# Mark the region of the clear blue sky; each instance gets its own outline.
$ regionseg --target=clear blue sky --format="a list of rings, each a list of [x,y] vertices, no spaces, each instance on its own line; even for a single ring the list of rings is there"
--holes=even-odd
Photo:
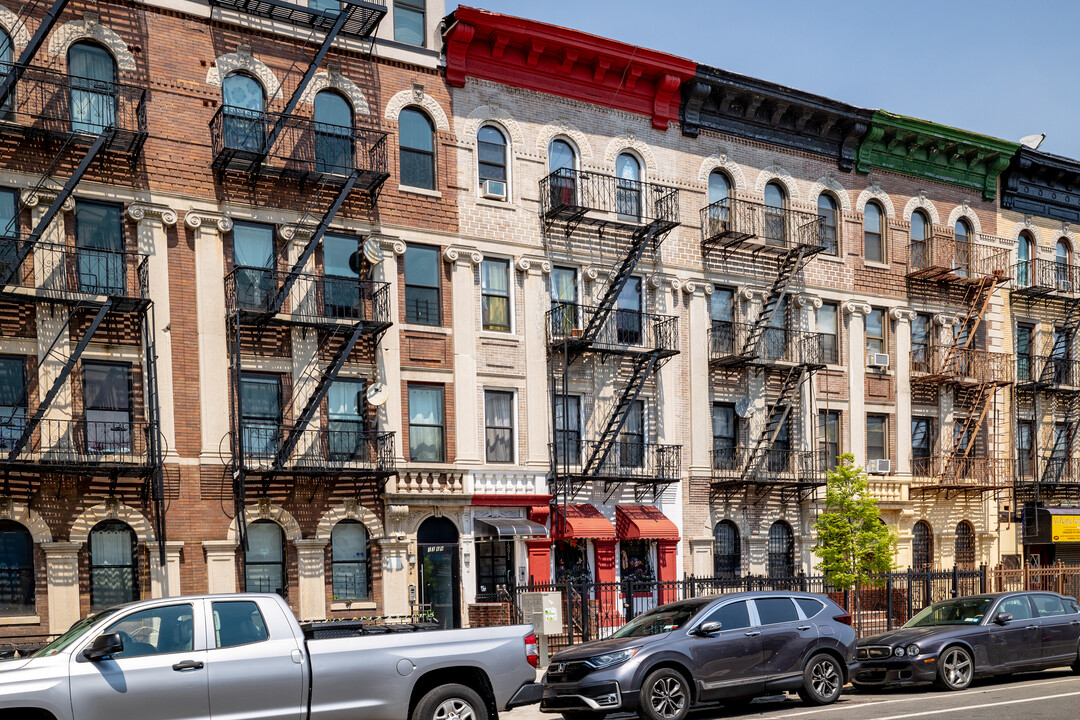
[[[1041,150],[1080,159],[1080,2],[1069,0],[935,0],[861,0],[802,1],[788,0],[473,0],[462,4],[557,24],[688,58],[692,61],[750,75],[867,108],[884,109],[1010,140],[1041,132],[1048,133]],[[447,12],[460,3],[448,1]]]

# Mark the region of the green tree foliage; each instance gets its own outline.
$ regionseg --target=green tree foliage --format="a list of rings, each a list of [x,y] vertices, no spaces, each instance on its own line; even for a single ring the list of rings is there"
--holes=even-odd
[[[896,539],[894,530],[880,521],[877,503],[869,491],[868,479],[862,468],[854,465],[854,455],[846,454],[839,457],[839,464],[827,474],[825,509],[818,517],[814,526],[817,537],[814,553],[822,560],[815,568],[822,572],[833,586],[842,591],[875,583],[876,577],[895,569]]]

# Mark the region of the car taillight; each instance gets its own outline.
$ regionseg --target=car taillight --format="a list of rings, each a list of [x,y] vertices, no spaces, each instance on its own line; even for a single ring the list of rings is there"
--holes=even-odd
[[[846,625],[851,626],[853,621],[852,615],[846,612],[839,615],[834,616],[832,620],[842,623]]]
[[[531,633],[524,638],[527,660],[534,668],[538,667],[539,657],[537,640],[537,636],[533,633]]]

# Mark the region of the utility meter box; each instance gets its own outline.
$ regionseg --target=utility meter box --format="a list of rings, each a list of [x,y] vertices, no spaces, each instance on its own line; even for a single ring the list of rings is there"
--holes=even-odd
[[[523,618],[523,622],[532,624],[537,634],[546,636],[562,634],[564,631],[563,627],[562,608],[563,602],[562,593],[557,591],[548,591],[544,592],[525,592],[520,595],[520,601]]]

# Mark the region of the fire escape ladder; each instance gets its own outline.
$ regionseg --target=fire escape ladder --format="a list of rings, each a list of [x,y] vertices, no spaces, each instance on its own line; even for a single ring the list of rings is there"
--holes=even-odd
[[[13,91],[16,84],[58,20],[60,15],[67,3],[67,0],[54,0],[44,16],[40,21],[33,35],[15,63],[11,67],[5,78],[0,83],[0,107],[2,107]],[[26,22],[31,16],[33,11],[39,4],[38,0],[32,0],[24,5],[19,15],[19,20],[25,28]]]
[[[779,261],[777,274],[764,299],[763,306],[747,336],[742,353],[747,358],[757,357],[760,353],[760,344],[765,332],[769,327],[776,311],[780,306],[787,293],[787,289],[796,272],[804,265],[809,258],[808,248],[804,245],[799,245],[787,251]]]
[[[45,397],[27,422],[20,437],[10,449],[7,458],[8,462],[14,461],[22,451],[25,445],[43,418],[44,414],[64,385],[78,360],[113,304],[111,299],[107,299],[99,307],[95,316],[87,328],[73,352],[69,355],[65,364],[57,376]],[[61,336],[70,326],[70,320],[76,311],[74,309],[69,315],[69,319],[61,331]]]
[[[604,294],[598,302],[596,310],[592,315],[582,333],[582,339],[587,343],[591,343],[597,336],[617,302],[619,296],[649,243],[654,239],[659,228],[659,222],[655,221],[649,225],[638,229],[633,234],[626,254]]]
[[[363,323],[359,322],[354,325],[344,341],[339,346],[327,368],[320,375],[316,386],[283,442],[275,458],[274,469],[280,471],[294,450],[301,434],[306,428],[340,372],[363,330]],[[318,355],[314,360],[317,364]]]
[[[646,380],[658,366],[661,354],[654,352],[634,357],[632,370],[630,376],[619,391],[614,403],[604,422],[603,428],[582,469],[582,474],[587,476],[597,471],[603,466],[615,444],[619,434],[625,423],[631,407],[639,397],[644,387]]]
[[[747,460],[740,477],[740,483],[745,484],[756,480],[768,452],[776,441],[796,402],[797,394],[803,383],[809,375],[809,368],[804,365],[797,365],[789,369],[784,379],[777,399],[769,408],[765,428],[750,450]]]
[[[153,304],[149,304],[142,316],[142,332],[145,351],[145,371],[147,394],[147,411],[150,422],[147,441],[148,452],[152,465],[152,472],[150,478],[150,496],[154,509],[154,526],[161,564],[165,567],[166,530],[164,500],[164,483],[163,456],[160,431],[160,409],[158,393],[158,382],[156,362],[157,352],[154,328]]]
[[[113,128],[103,128],[89,148],[71,176],[67,180],[54,199],[35,225],[25,242],[20,243],[15,257],[0,280],[0,286],[10,284],[22,264],[70,196],[113,132]],[[54,158],[50,171],[55,166],[70,142],[70,138]],[[49,175],[48,170],[37,186],[43,186]]]
[[[967,416],[964,421],[959,434],[959,442],[955,444],[944,465],[941,476],[944,482],[959,476],[962,462],[969,457],[977,439],[977,435],[987,416],[996,394],[997,385],[993,383],[985,383],[970,391],[974,394],[974,399],[969,403]]]
[[[1064,452],[1062,456],[1054,456],[1057,448],[1056,423],[1051,428],[1050,452],[1044,462],[1039,484],[1053,484],[1061,481],[1064,477],[1068,477],[1067,470],[1073,462],[1072,453],[1080,419],[1076,416],[1080,411],[1080,394],[1071,393],[1065,401],[1065,429]],[[1061,402],[1060,397],[1056,402]]]
[[[966,300],[966,312],[956,332],[954,342],[946,348],[942,365],[943,372],[950,375],[955,374],[964,351],[970,348],[974,342],[975,336],[992,298],[998,279],[993,276],[983,276],[969,289]]]

